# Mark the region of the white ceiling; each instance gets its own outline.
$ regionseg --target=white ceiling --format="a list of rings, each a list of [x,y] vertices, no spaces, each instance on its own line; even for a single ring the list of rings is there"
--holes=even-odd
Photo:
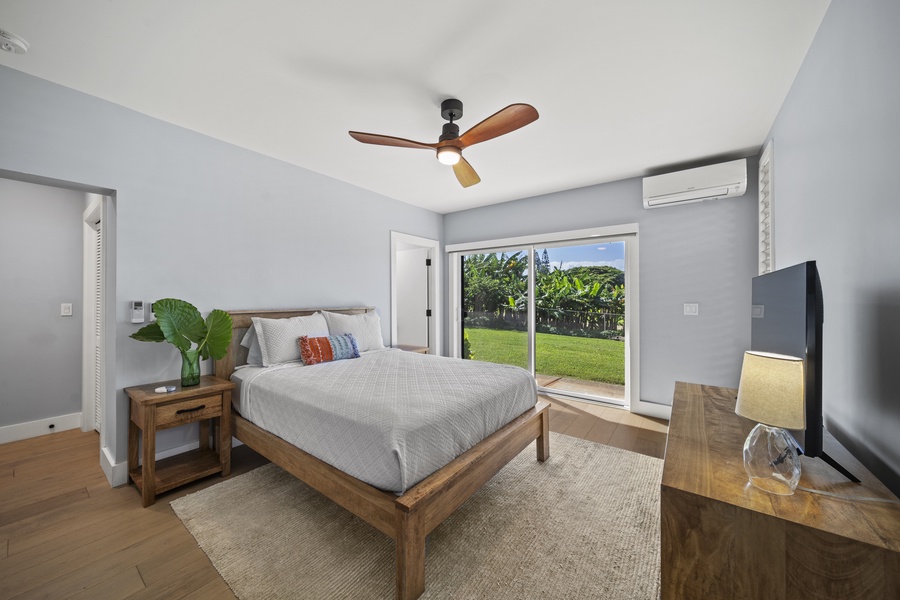
[[[414,205],[443,213],[646,174],[662,167],[757,150],[769,130],[827,8],[829,0],[563,0],[347,1],[233,0],[2,0],[0,27],[26,39],[32,47],[26,56],[0,52],[1,64]],[[440,102],[452,96],[464,102],[461,132],[512,102],[526,102],[538,108],[540,120],[520,130],[466,149],[465,156],[483,179],[480,184],[463,190],[451,171],[426,150],[361,145],[346,134],[350,129],[435,143],[441,130]]]

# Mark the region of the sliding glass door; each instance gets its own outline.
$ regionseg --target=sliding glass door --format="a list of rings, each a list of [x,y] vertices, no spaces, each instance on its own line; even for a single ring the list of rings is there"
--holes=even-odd
[[[514,365],[530,370],[528,328],[528,276],[529,262],[527,249],[509,249],[500,251],[462,255],[462,358]]]
[[[460,354],[463,358],[520,366],[533,373],[542,391],[626,405],[626,239],[572,240],[460,254],[461,327]]]
[[[625,336],[625,244],[622,240],[608,242],[535,248],[535,282],[534,307],[536,320],[534,373],[539,386],[549,391],[624,404],[625,364],[624,340]]]

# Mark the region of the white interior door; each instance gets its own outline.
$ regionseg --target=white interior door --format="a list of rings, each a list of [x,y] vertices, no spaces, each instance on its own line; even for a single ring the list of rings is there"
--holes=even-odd
[[[398,251],[396,263],[397,271],[397,344],[404,344],[427,347],[429,343],[429,313],[431,309],[429,304],[428,273],[430,267],[429,248],[412,248],[407,250]]]

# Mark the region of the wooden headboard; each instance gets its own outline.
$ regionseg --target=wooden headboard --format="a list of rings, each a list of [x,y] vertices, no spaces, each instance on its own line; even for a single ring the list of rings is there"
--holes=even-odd
[[[353,307],[349,308],[327,308],[246,310],[226,311],[231,317],[233,321],[231,343],[226,354],[222,359],[214,361],[214,374],[218,377],[229,380],[236,367],[246,364],[248,352],[240,343],[248,328],[252,326],[252,317],[258,317],[272,319],[311,315],[318,311],[325,311],[346,314],[361,314],[375,311],[374,307]]]

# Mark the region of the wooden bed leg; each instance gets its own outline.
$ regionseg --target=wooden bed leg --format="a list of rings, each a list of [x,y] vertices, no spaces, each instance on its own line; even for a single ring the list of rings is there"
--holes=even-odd
[[[403,513],[400,522],[400,528],[396,541],[396,600],[416,600],[425,590],[425,536],[423,532],[421,518],[417,511]]]
[[[537,454],[537,460],[540,462],[544,462],[549,458],[550,454],[549,420],[550,416],[549,410],[545,409],[541,419],[541,433],[536,440]]]

